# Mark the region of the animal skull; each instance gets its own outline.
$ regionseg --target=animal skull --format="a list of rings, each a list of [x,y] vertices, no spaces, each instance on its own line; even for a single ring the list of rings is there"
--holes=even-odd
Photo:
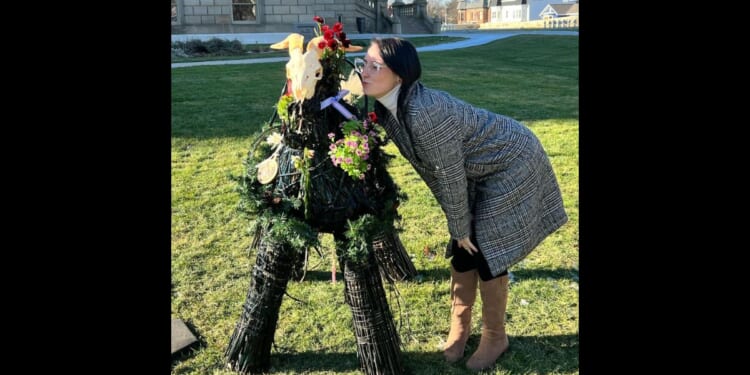
[[[300,102],[306,99],[310,99],[314,94],[316,84],[322,77],[322,66],[319,60],[322,51],[319,51],[316,44],[311,48],[312,41],[308,45],[308,50],[303,55],[302,51],[304,36],[296,33],[292,33],[284,40],[270,46],[274,49],[280,49],[289,48],[290,59],[286,65],[286,73],[287,79],[291,81],[291,91],[296,101]]]
[[[299,53],[292,55],[287,65],[287,77],[291,80],[292,86],[292,92],[295,100],[300,101],[312,98],[314,94],[316,84],[322,77],[322,73],[323,69],[317,54],[313,51],[308,51],[303,54]]]

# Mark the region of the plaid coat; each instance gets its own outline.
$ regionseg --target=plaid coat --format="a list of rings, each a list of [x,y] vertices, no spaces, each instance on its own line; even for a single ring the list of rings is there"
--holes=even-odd
[[[511,118],[474,107],[444,92],[427,88],[417,81],[411,88],[406,100],[405,124],[401,124],[382,104],[376,101],[375,110],[381,124],[402,154],[412,165],[425,182],[441,206],[447,218],[449,233],[454,240],[475,235],[475,244],[482,252],[494,277],[525,257],[544,239],[567,221],[557,180],[545,151],[536,136],[525,126]],[[446,257],[452,255],[449,245]]]

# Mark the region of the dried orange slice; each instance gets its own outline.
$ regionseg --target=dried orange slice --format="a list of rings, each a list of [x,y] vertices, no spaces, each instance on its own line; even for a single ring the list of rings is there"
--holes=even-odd
[[[278,163],[276,159],[276,155],[274,155],[263,161],[257,165],[257,177],[258,181],[262,184],[267,184],[274,180],[278,172]]]

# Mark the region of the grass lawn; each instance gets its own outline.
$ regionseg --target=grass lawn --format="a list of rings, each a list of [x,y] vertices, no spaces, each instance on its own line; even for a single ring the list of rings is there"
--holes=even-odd
[[[262,125],[269,120],[285,79],[283,63],[189,67],[172,70],[172,182],[171,315],[188,323],[204,345],[173,363],[172,374],[234,374],[224,367],[223,352],[240,315],[250,281],[250,271],[255,261],[253,253],[248,253],[251,237],[247,230],[249,222],[234,210],[240,198],[227,174],[242,174],[242,160]],[[527,259],[510,269],[512,276],[505,323],[512,347],[488,374],[578,374],[578,103],[578,36],[521,35],[466,49],[420,53],[425,85],[442,89],[472,104],[519,119],[536,133],[550,156],[562,189],[569,222],[543,242]],[[385,286],[402,340],[403,363],[410,374],[470,374],[463,364],[446,365],[439,348],[449,329],[449,262],[442,255],[449,237],[445,217],[430,191],[392,143],[385,150],[397,156],[389,170],[409,199],[398,208],[403,217],[401,239],[421,275],[415,280]],[[304,302],[283,298],[271,359],[273,374],[360,374],[350,311],[344,300],[342,276],[339,271],[335,285],[330,282],[332,243],[330,235],[322,234],[325,257],[311,255],[311,267],[304,282],[289,282],[288,294]],[[473,330],[467,348],[467,358],[478,346],[481,322],[481,298],[477,298],[472,321]]]

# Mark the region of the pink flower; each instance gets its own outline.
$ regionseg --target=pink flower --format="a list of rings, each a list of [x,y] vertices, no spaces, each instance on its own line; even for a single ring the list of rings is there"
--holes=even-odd
[[[376,132],[368,129],[368,125],[374,125],[368,117],[362,121],[352,120],[343,122],[339,125],[344,134],[349,134],[335,141],[335,134],[329,132],[328,136],[331,141],[328,154],[334,162],[333,164],[344,171],[351,177],[355,179],[364,179],[368,171],[372,170],[372,165],[368,163],[371,148],[370,143],[377,144],[378,136]]]

